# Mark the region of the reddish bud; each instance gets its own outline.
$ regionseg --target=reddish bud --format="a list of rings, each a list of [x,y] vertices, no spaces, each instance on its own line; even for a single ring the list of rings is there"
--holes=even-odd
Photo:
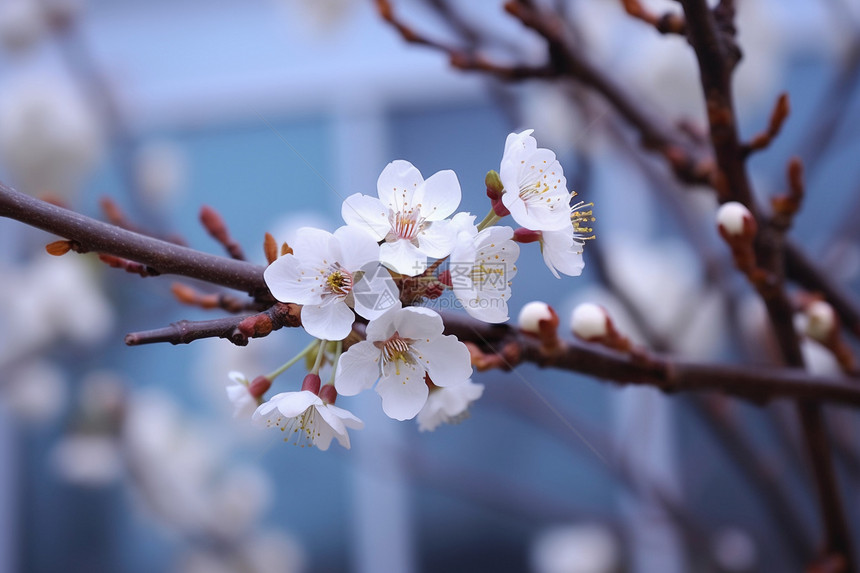
[[[334,385],[328,384],[323,386],[319,393],[320,397],[325,404],[334,404],[338,395]]]
[[[318,374],[309,373],[304,378],[301,390],[304,391],[309,391],[313,393],[318,395],[320,391],[321,380]]]
[[[271,380],[265,376],[262,375],[255,378],[248,386],[248,392],[256,399],[260,399],[270,388],[272,384]]]
[[[542,231],[535,231],[528,229],[520,227],[515,230],[513,236],[513,240],[519,243],[530,243],[539,241],[542,237]]]
[[[273,236],[269,233],[265,233],[264,240],[264,252],[268,263],[270,264],[275,261],[278,257],[278,248],[277,243]]]
[[[501,198],[497,199],[493,199],[491,202],[493,211],[496,215],[500,217],[504,217],[510,215],[510,212],[507,208],[502,202]]]

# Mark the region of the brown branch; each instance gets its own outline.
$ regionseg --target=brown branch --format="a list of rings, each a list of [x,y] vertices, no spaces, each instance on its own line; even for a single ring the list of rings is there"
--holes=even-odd
[[[753,137],[748,143],[743,146],[743,152],[746,157],[756,151],[762,150],[768,147],[781,131],[782,127],[790,112],[790,107],[787,93],[782,93],[778,98],[771,113],[770,119],[766,130]]]
[[[129,273],[138,275],[142,278],[156,276],[160,274],[157,270],[145,265],[132,261],[111,255],[103,254],[99,254],[98,257],[102,262],[113,268],[121,269]]]
[[[259,266],[197,251],[119,228],[28,196],[0,182],[0,216],[10,218],[74,241],[87,251],[107,254],[137,262],[152,268],[162,274],[174,274],[197,279],[246,292],[259,299],[271,299],[262,275],[264,269]]]
[[[193,306],[205,309],[221,309],[231,313],[237,313],[251,311],[258,311],[263,310],[259,303],[248,300],[243,300],[237,297],[222,292],[214,293],[202,293],[190,286],[182,283],[174,283],[171,287],[171,291],[176,299],[181,303],[189,306]]]
[[[194,321],[182,320],[160,329],[130,333],[125,338],[125,343],[130,346],[168,342],[172,344],[187,344],[196,340],[207,338],[224,338],[239,346],[248,345],[248,338],[261,338],[283,327],[300,327],[300,307],[292,304],[277,303],[270,308],[258,314],[234,316],[204,321]]]
[[[126,345],[133,346],[148,344],[168,342],[174,345],[185,344],[204,338],[223,338],[229,340],[237,346],[244,346],[248,344],[248,337],[238,330],[239,323],[249,316],[233,316],[203,321],[195,321],[181,320],[159,329],[130,333],[126,335],[124,340]]]
[[[662,34],[675,34],[684,35],[686,32],[686,23],[684,17],[674,12],[667,12],[661,15],[658,15],[644,7],[639,0],[621,0],[625,10],[629,15],[642,21],[652,26]]]
[[[245,257],[242,248],[231,236],[226,224],[221,216],[216,210],[211,207],[205,205],[201,208],[199,217],[202,225],[210,235],[223,246],[232,259],[244,261]]]
[[[725,33],[726,22],[721,31],[705,0],[681,0],[687,21],[688,40],[695,52],[699,64],[701,81],[707,106],[712,141],[717,159],[720,178],[719,192],[721,201],[738,200],[756,213],[752,190],[746,170],[744,149],[739,141],[736,117],[732,99],[731,72],[736,62],[735,45]],[[820,404],[800,401],[796,404],[815,479],[825,531],[825,555],[842,554],[850,571],[854,568],[853,548],[838,489],[830,446],[827,439]],[[771,285],[755,284],[767,308],[784,361],[788,366],[802,368],[804,364],[798,339],[793,326],[793,310],[782,284],[784,268],[784,232],[777,225],[762,225],[756,241],[756,253],[759,265],[770,273]],[[722,16],[727,17],[733,13],[733,6],[727,2]]]
[[[446,334],[453,334],[463,341],[471,342],[489,352],[508,347],[515,348],[516,352],[510,351],[506,356],[518,358],[512,365],[528,361],[541,366],[576,372],[615,383],[653,386],[667,393],[713,391],[763,404],[769,400],[790,398],[804,400],[825,401],[853,407],[860,407],[860,389],[846,377],[832,377],[816,376],[799,369],[780,369],[688,362],[652,354],[647,362],[638,357],[610,350],[598,345],[569,340],[562,341],[563,350],[550,356],[545,353],[539,340],[521,335],[516,329],[506,325],[481,323],[463,315],[443,312]]]

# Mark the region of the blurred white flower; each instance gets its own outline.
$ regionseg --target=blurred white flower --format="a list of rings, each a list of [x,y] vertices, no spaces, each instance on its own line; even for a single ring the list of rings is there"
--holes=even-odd
[[[250,418],[258,406],[256,399],[250,394],[249,389],[250,383],[242,373],[237,371],[231,371],[228,375],[230,382],[226,387],[226,391],[228,398],[234,406],[233,418]]]
[[[123,471],[120,451],[115,440],[111,437],[103,435],[82,435],[68,435],[59,441],[52,451],[51,456],[56,470],[61,478],[76,485],[95,487],[101,487],[112,484],[119,478]]]
[[[758,558],[756,545],[752,537],[747,532],[737,528],[731,527],[718,531],[712,542],[712,549],[715,560],[727,572],[755,571]]]
[[[426,403],[418,414],[416,418],[420,431],[433,431],[442,423],[453,424],[457,423],[468,417],[468,408],[475,401],[481,397],[485,385],[474,383],[469,379],[462,383],[444,387],[436,387],[431,389]]]
[[[208,529],[216,532],[223,538],[238,539],[251,532],[271,503],[272,497],[272,485],[268,477],[259,467],[247,465],[228,469],[226,473],[212,485],[208,493],[211,503],[209,507]]]
[[[141,195],[152,207],[163,209],[176,199],[181,191],[186,179],[186,170],[185,157],[178,145],[164,141],[158,141],[145,144],[138,150],[134,159],[136,183]]]
[[[0,397],[19,418],[30,423],[43,423],[53,420],[65,406],[68,396],[67,381],[62,371],[53,364],[45,360],[33,360],[11,368],[7,369],[5,382],[0,389]]]
[[[112,327],[114,318],[112,308],[95,279],[90,266],[85,259],[71,254],[60,257],[43,256],[28,265],[5,270],[4,280],[0,284],[0,317],[5,323],[5,329],[14,334],[0,350],[0,361],[38,350],[49,344],[63,340],[81,344],[91,344],[103,339]]]
[[[38,0],[3,0],[0,4],[0,43],[8,50],[14,52],[26,50],[36,44],[42,37],[46,29],[41,7]]]
[[[620,563],[620,554],[617,540],[609,529],[599,524],[581,524],[555,527],[544,531],[534,540],[531,551],[531,563],[533,573],[613,573]]]
[[[83,178],[95,164],[102,152],[102,133],[96,117],[86,103],[70,84],[58,77],[28,77],[6,82],[0,89],[0,159],[21,191],[37,195],[47,194],[68,198],[76,192]]]
[[[305,557],[304,552],[294,538],[281,531],[275,530],[269,530],[256,533],[242,546],[242,552],[245,558],[244,562],[248,563],[252,573],[298,573],[304,570]]]

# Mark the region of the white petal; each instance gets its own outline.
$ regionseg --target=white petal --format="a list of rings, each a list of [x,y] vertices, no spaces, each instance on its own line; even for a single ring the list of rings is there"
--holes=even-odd
[[[377,393],[382,397],[382,404],[384,412],[390,417],[401,421],[413,418],[421,409],[427,400],[428,388],[424,380],[424,370],[418,366],[401,362],[396,366],[389,363],[390,373],[379,381],[376,388]]]
[[[393,242],[387,242],[380,246],[380,261],[389,268],[399,273],[409,276],[414,276],[420,274],[426,270],[426,255],[410,242],[401,238]]]
[[[394,317],[393,326],[401,337],[424,341],[428,339],[433,340],[440,336],[444,329],[444,325],[441,316],[433,310],[422,307],[407,307],[400,310]]]
[[[337,407],[332,405],[325,405],[318,408],[318,412],[325,421],[333,430],[332,435],[336,437],[340,445],[347,449],[351,448],[347,428],[360,429],[364,426],[363,422],[346,410]],[[324,450],[327,449],[331,439],[330,435],[324,446],[319,448]]]
[[[579,276],[584,268],[584,261],[582,255],[583,245],[572,237],[572,231],[543,231],[541,242],[541,251],[546,264],[556,278],[560,278],[558,272],[571,276]]]
[[[339,261],[349,272],[361,271],[365,265],[379,261],[379,246],[370,234],[355,227],[347,225],[336,230],[334,234],[340,245],[341,257]]]
[[[456,229],[451,226],[450,221],[435,221],[417,235],[420,251],[429,257],[438,258],[442,258],[450,254],[456,243],[457,238]]]
[[[355,194],[346,198],[342,206],[342,216],[347,225],[358,228],[370,234],[375,241],[382,241],[391,228],[388,218],[388,210],[379,199],[361,194]]]
[[[424,182],[421,172],[409,162],[404,160],[395,160],[387,165],[379,176],[377,183],[378,196],[383,205],[395,211],[406,211],[414,205],[414,193],[419,190]]]
[[[279,412],[286,418],[292,418],[300,416],[309,408],[316,404],[322,404],[321,399],[315,394],[309,391],[301,391],[297,392],[292,392],[282,393],[275,396],[269,401],[274,402]]]
[[[366,329],[366,340],[372,342],[381,342],[386,340],[392,336],[396,329],[395,320],[399,315],[401,308],[399,300],[394,306],[375,319],[370,320]]]
[[[319,304],[321,300],[321,291],[318,287],[318,283],[315,279],[317,273],[309,267],[302,265],[296,256],[287,254],[280,257],[271,263],[264,271],[264,279],[272,294],[276,299],[282,302],[290,302],[298,304]]]
[[[451,231],[455,234],[459,236],[460,233],[465,232],[471,237],[475,237],[478,232],[476,225],[474,223],[476,217],[468,212],[458,212],[450,219],[451,227]]]
[[[324,304],[318,305],[306,305],[302,307],[301,314],[302,326],[310,335],[320,339],[336,341],[346,338],[351,331],[355,316],[351,309],[341,300],[336,301],[328,301]]]
[[[462,383],[471,376],[472,371],[470,354],[467,347],[454,336],[446,335],[429,342],[423,341],[418,341],[413,344],[414,352],[422,365],[428,372],[432,381],[438,386],[442,387]]]
[[[377,264],[378,271],[366,271],[360,280],[353,287],[354,310],[361,316],[369,320],[376,319],[386,311],[399,304],[399,290],[385,267]]]
[[[444,219],[453,213],[459,205],[461,200],[461,188],[455,172],[449,170],[445,170],[436,173],[426,180],[420,197],[421,209],[421,215],[430,221],[438,221]]]
[[[372,387],[379,377],[380,371],[379,361],[381,360],[381,351],[374,346],[372,342],[362,341],[350,347],[339,359],[335,379],[335,388],[340,395],[355,395],[364,390]]]
[[[339,244],[332,234],[327,231],[311,227],[301,227],[296,233],[292,246],[295,255],[303,265],[319,266],[324,261],[332,262],[341,258],[340,248]]]

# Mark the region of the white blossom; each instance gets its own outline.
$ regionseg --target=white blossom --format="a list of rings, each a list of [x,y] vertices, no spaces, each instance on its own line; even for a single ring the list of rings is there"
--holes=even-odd
[[[71,483],[84,486],[98,487],[111,484],[121,476],[122,472],[121,454],[115,439],[105,435],[73,435],[61,439],[52,451],[51,455],[54,466],[60,477]]]
[[[407,161],[398,160],[386,165],[377,182],[378,198],[357,194],[347,197],[342,207],[343,220],[349,225],[361,229],[377,241],[385,241],[381,246],[379,260],[385,265],[399,273],[411,276],[418,275],[426,269],[427,257],[442,258],[449,255],[457,235],[451,232],[450,223],[446,218],[454,212],[460,203],[461,191],[456,174],[450,170],[441,171],[424,180],[419,170]]]
[[[532,230],[548,231],[565,229],[570,225],[569,214],[569,194],[563,171],[553,151],[543,148],[538,148],[536,140],[531,136],[532,130],[525,131],[508,135],[500,167],[499,176],[504,187],[502,202],[518,224]]]
[[[468,409],[471,404],[481,397],[485,385],[474,383],[469,379],[462,383],[444,387],[437,387],[430,390],[427,402],[418,414],[416,418],[420,431],[432,431],[442,423],[455,424],[468,416]]]
[[[286,434],[284,439],[302,447],[314,445],[321,450],[327,450],[333,437],[345,448],[350,449],[350,442],[347,429],[360,429],[364,427],[364,423],[347,410],[325,403],[319,396],[307,390],[296,392],[288,392],[277,394],[257,408],[253,415],[253,420],[268,427],[277,427]]]
[[[265,280],[274,297],[279,300],[303,305],[301,317],[305,330],[314,337],[327,340],[342,340],[350,333],[355,317],[350,307],[364,318],[373,319],[397,301],[397,289],[387,272],[378,265],[380,248],[369,235],[352,227],[343,226],[333,234],[313,228],[301,228],[293,246],[294,253],[279,257],[264,272]]]
[[[542,532],[533,544],[531,557],[532,569],[535,573],[610,573],[616,570],[620,560],[618,543],[612,533],[604,526],[597,524],[582,524],[555,527]]]
[[[240,372],[236,371],[231,371],[228,375],[231,382],[227,385],[226,390],[227,395],[234,408],[234,418],[250,418],[258,406],[256,398],[252,396],[249,390],[250,381]]]
[[[50,194],[68,197],[76,191],[83,178],[95,164],[102,151],[102,135],[95,114],[73,87],[64,80],[52,77],[42,77],[6,83],[0,91],[0,158],[15,183],[23,191],[33,194]]]
[[[376,384],[376,392],[381,396],[383,409],[389,417],[400,420],[412,419],[427,402],[428,392],[425,375],[437,386],[444,387],[462,383],[470,377],[472,371],[469,350],[455,336],[442,334],[444,326],[441,317],[431,310],[420,307],[395,307],[367,325],[367,339],[352,346],[341,356],[336,372],[335,385],[339,394],[354,395]]]
[[[488,227],[472,237],[468,231],[459,233],[457,243],[452,252],[449,267],[453,292],[468,314],[480,320],[490,323],[500,323],[509,319],[507,303],[511,295],[510,285],[517,272],[515,262],[519,255],[519,245],[512,240],[513,230],[509,227]]]

